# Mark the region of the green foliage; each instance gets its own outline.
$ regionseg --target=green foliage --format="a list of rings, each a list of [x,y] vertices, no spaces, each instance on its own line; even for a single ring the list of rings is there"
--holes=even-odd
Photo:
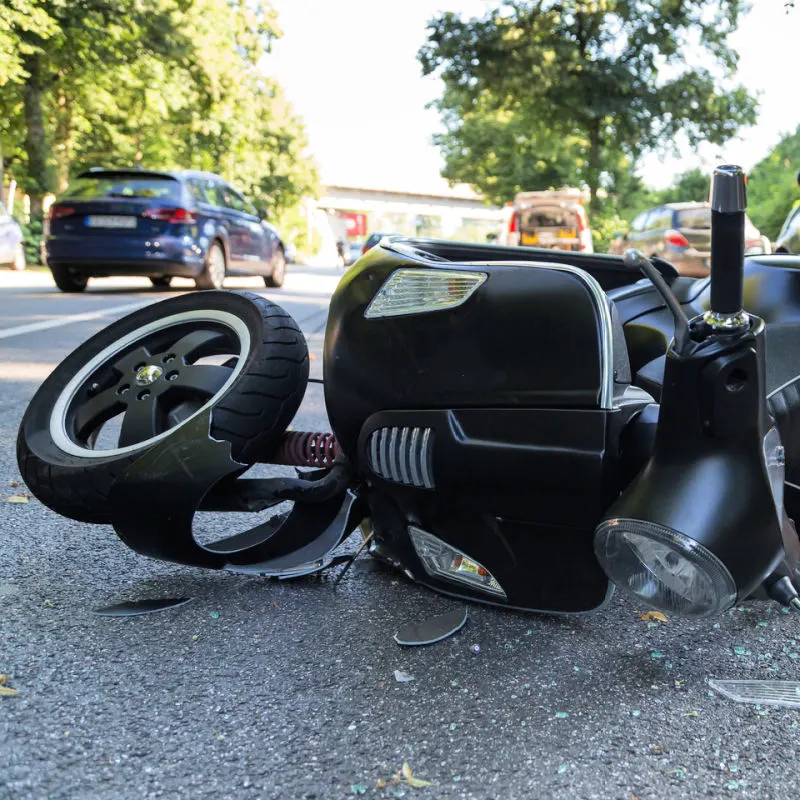
[[[424,74],[440,74],[445,92],[437,103],[446,131],[437,139],[446,159],[445,175],[451,180],[464,180],[493,200],[508,200],[517,191],[564,184],[589,186],[594,211],[600,207],[598,191],[602,188],[615,197],[622,171],[631,172],[644,151],[672,150],[679,132],[693,145],[705,140],[719,145],[755,119],[756,102],[743,87],[730,84],[738,57],[726,44],[743,8],[743,0],[515,0],[501,3],[481,18],[464,19],[448,11],[429,22],[429,37],[419,54]],[[690,63],[684,56],[690,45],[695,54]]]
[[[606,253],[616,233],[625,233],[630,229],[629,221],[620,216],[615,209],[606,206],[600,213],[593,215],[590,221],[595,252]]]
[[[700,202],[707,201],[710,195],[710,173],[698,168],[694,168],[677,176],[671,187],[656,194],[656,200],[657,204],[667,203],[696,201]]]
[[[307,143],[302,124],[284,98],[279,86],[261,72],[259,65],[280,33],[275,12],[267,0],[12,0],[36,5],[51,22],[47,32],[28,30],[14,20],[7,28],[25,54],[7,86],[0,88],[0,137],[8,170],[30,194],[63,190],[76,173],[93,166],[140,166],[153,169],[196,168],[221,173],[242,189],[259,208],[275,211],[292,206],[303,194],[316,192],[317,170],[305,155]]]
[[[28,222],[19,222],[23,237],[23,243],[25,250],[27,265],[39,264],[41,252],[40,248],[43,224],[40,220],[32,220]]]
[[[775,241],[790,210],[800,199],[800,189],[796,181],[796,174],[800,167],[800,125],[795,132],[784,137],[769,155],[756,164],[748,176],[748,214],[761,233]]]

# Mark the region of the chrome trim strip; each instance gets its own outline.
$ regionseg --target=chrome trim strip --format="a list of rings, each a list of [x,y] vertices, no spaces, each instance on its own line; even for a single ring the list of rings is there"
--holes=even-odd
[[[397,452],[398,428],[393,426],[389,435],[389,446],[388,444],[389,460],[388,464],[389,470],[389,476],[392,481],[399,482],[400,478],[399,472]]]
[[[388,465],[388,429],[381,427],[380,432],[379,459],[380,459],[380,473],[382,477],[387,478],[389,474]]]
[[[428,459],[429,445],[432,431],[427,427],[424,431],[420,448],[420,463],[422,475],[422,479],[424,487],[429,489],[433,489],[433,482],[429,470]]]
[[[595,278],[585,271],[575,266],[541,261],[520,261],[460,262],[438,261],[422,257],[419,252],[399,241],[385,237],[381,242],[381,247],[427,267],[442,269],[445,264],[449,270],[463,266],[472,267],[520,266],[545,268],[569,273],[574,275],[585,284],[594,302],[600,321],[600,364],[601,380],[599,404],[601,409],[608,410],[613,409],[614,381],[613,356],[612,347],[613,333],[609,300]]]
[[[374,431],[370,436],[370,465],[373,472],[379,473],[378,444],[378,431]]]
[[[768,400],[774,395],[780,392],[784,389],[790,386],[800,380],[800,374],[775,389],[766,396]]]
[[[409,459],[411,476],[411,480],[414,486],[422,486],[422,482],[420,477],[416,454],[417,453],[420,431],[420,429],[415,427],[412,432],[409,450]]]
[[[399,443],[399,465],[401,480],[404,484],[410,484],[408,466],[408,449],[409,427],[403,427]]]

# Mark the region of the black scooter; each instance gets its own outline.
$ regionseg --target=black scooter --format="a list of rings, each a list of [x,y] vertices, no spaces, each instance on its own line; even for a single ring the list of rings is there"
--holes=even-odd
[[[359,526],[370,552],[438,592],[519,609],[563,613],[584,613],[604,606],[614,585],[655,609],[698,617],[715,616],[748,597],[767,597],[798,607],[800,545],[792,520],[800,511],[800,485],[792,482],[800,461],[800,259],[789,256],[744,257],[745,178],[738,167],[722,166],[713,174],[711,279],[683,279],[669,263],[631,251],[620,257],[387,237],[347,271],[332,298],[325,340],[324,392],[332,433],[286,432],[307,389],[308,357],[304,337],[290,315],[258,295],[208,291],[170,299],[135,312],[99,333],[71,354],[44,382],[25,413],[18,440],[19,465],[30,490],[47,506],[71,519],[111,524],[125,543],[142,554],[179,563],[283,578],[315,572],[339,562],[334,551]],[[290,500],[292,511],[209,545],[197,543],[191,522],[197,510],[260,511]],[[244,472],[256,462],[295,466],[297,476],[249,479]]]

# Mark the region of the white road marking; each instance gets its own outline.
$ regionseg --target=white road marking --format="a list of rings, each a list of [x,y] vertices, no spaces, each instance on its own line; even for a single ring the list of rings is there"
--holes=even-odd
[[[78,314],[66,315],[42,321],[0,330],[0,340],[35,332],[61,327],[78,322],[90,321],[108,316],[132,311],[153,303],[155,299],[106,308],[95,312],[87,312]]]

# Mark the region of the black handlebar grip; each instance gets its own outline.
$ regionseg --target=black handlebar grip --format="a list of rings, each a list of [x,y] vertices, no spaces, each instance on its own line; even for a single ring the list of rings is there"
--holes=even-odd
[[[711,312],[724,316],[736,314],[742,311],[743,305],[744,241],[746,198],[746,178],[741,166],[723,165],[714,169],[711,192]]]

